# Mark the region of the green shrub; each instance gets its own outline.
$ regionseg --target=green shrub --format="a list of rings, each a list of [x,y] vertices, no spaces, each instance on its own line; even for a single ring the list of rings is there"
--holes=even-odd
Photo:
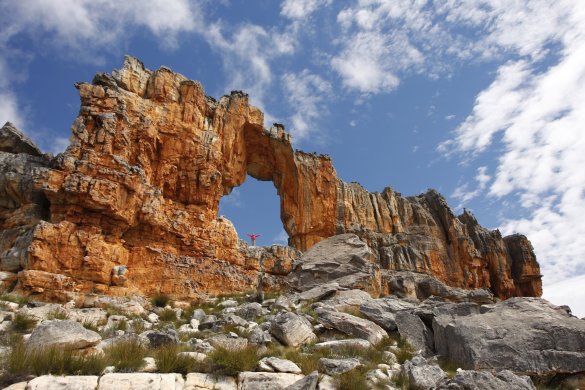
[[[87,329],[95,332],[99,332],[97,322],[89,320],[85,320],[82,322],[82,326]]]
[[[341,375],[337,376],[336,380],[339,390],[368,390],[369,388],[366,381],[366,375],[368,370],[362,366],[354,369]]]
[[[406,361],[412,359],[416,351],[415,350],[405,339],[401,338],[398,341],[398,346],[400,349],[396,355],[398,362],[398,363],[402,364]]]
[[[401,372],[397,374],[392,377],[392,382],[394,383],[395,387],[397,387],[400,389],[406,390],[410,390],[412,387],[410,384],[409,380],[405,373],[401,371]]]
[[[152,297],[151,300],[152,305],[158,307],[166,307],[170,300],[170,297],[167,295],[162,293],[158,293]]]
[[[146,329],[144,323],[141,319],[134,319],[131,323],[131,327],[132,331],[138,334],[139,334],[145,331]]]
[[[26,332],[34,328],[37,324],[37,320],[29,316],[23,314],[17,313],[14,317],[12,324],[13,329],[18,332]]]
[[[212,364],[212,372],[221,375],[227,375],[232,376],[244,371],[251,371],[258,363],[258,349],[254,346],[248,346],[242,349],[233,349],[217,348],[209,354],[209,358]]]
[[[47,319],[52,320],[65,320],[69,319],[69,317],[67,313],[65,311],[57,309],[54,309],[50,311],[47,316]]]
[[[115,326],[115,330],[117,330],[126,331],[128,328],[128,324],[126,320],[120,320]]]
[[[159,372],[164,373],[180,373],[184,375],[190,372],[194,372],[198,367],[198,362],[194,359],[187,356],[179,355],[180,349],[175,345],[168,345],[163,347],[159,348],[154,351],[154,357]]]
[[[164,309],[158,313],[158,314],[160,321],[169,322],[173,322],[177,320],[177,316],[175,311],[173,309],[167,308],[169,309]]]
[[[126,340],[117,342],[108,347],[104,350],[106,358],[109,364],[115,366],[117,372],[133,372],[139,370],[144,364],[143,358],[147,356],[148,349],[141,344],[139,340],[133,339]]]
[[[97,375],[101,373],[107,365],[106,359],[103,356],[95,354],[87,354],[83,355],[76,351],[59,347],[53,347],[29,349],[21,338],[13,343],[10,351],[6,356],[3,363],[6,370],[5,375],[1,378],[0,383],[3,386],[11,382],[13,383],[30,375],[38,376],[47,374],[64,375]]]
[[[8,301],[11,302],[16,303],[21,306],[28,304],[30,302],[30,298],[25,296],[23,296],[13,293],[2,293],[4,294],[0,295],[0,300]]]

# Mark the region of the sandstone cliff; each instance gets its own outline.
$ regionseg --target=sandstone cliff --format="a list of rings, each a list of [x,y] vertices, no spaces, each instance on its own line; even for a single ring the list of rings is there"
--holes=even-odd
[[[205,95],[202,85],[164,67],[155,71],[147,70],[136,58],[126,57],[123,68],[108,74],[97,74],[92,83],[78,83],[82,109],[72,127],[71,144],[65,152],[50,160],[7,124],[0,138],[0,218],[1,244],[0,267],[6,285],[18,278],[17,289],[56,300],[92,292],[119,295],[135,292],[150,294],[160,291],[180,297],[194,297],[200,294],[251,290],[259,272],[253,264],[262,257],[269,275],[266,280],[269,288],[278,288],[301,250],[305,251],[323,239],[340,233],[355,233],[369,244],[384,275],[396,270],[429,273],[450,286],[465,288],[489,287],[498,297],[541,295],[540,271],[529,241],[521,235],[502,238],[499,232],[483,229],[471,214],[454,215],[441,195],[432,190],[415,197],[404,197],[389,188],[379,193],[371,193],[355,183],[345,183],[338,179],[330,157],[293,150],[290,137],[279,124],[265,130],[262,111],[248,104],[247,95],[235,91],[217,101]],[[252,250],[241,243],[231,222],[218,216],[219,199],[243,183],[247,176],[274,183],[280,198],[282,221],[292,247]]]

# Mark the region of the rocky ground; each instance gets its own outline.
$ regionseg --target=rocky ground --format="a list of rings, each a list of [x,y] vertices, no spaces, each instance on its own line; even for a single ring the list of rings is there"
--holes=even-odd
[[[93,297],[84,307],[76,307],[73,302],[64,305],[33,302],[6,293],[0,302],[3,363],[2,384],[11,389],[340,389],[535,389],[535,382],[542,384],[560,374],[569,387],[571,374],[585,371],[585,321],[570,317],[567,312],[538,298],[516,298],[496,303],[487,303],[485,294],[470,293],[458,303],[434,296],[422,301],[394,296],[375,299],[362,290],[346,289],[333,282],[301,292],[268,297],[261,302],[246,302],[254,296],[214,297],[194,303],[171,301],[163,295],[154,297],[150,302],[138,297],[132,298]],[[580,387],[577,375],[573,379],[573,388]]]
[[[2,383],[12,389],[394,389],[509,389],[585,388],[585,321],[572,316],[568,307],[557,307],[540,298],[518,297],[501,301],[486,289],[467,290],[450,287],[428,275],[404,271],[392,273],[387,280],[393,295],[377,298],[363,290],[378,273],[366,260],[372,256],[369,248],[354,235],[344,234],[324,240],[303,255],[287,279],[294,290],[262,297],[257,294],[207,297],[191,302],[172,300],[161,293],[150,298],[86,295],[84,300],[62,304],[35,302],[12,293],[2,294],[0,319],[3,367]]]

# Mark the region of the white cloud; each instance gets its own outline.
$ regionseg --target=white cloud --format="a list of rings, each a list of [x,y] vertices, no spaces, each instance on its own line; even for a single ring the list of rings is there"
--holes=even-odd
[[[331,4],[332,0],[286,0],[282,2],[281,10],[281,14],[286,17],[290,19],[303,19],[308,17],[318,9],[324,6]]]
[[[0,120],[2,124],[9,120],[30,135],[43,136],[31,133],[24,119],[24,109],[14,90],[16,84],[26,78],[26,63],[30,58],[31,54],[19,49],[19,37],[26,36],[33,39],[39,47],[51,50],[51,55],[60,56],[80,62],[99,62],[105,52],[120,49],[137,28],[145,28],[157,37],[164,47],[174,47],[181,32],[193,31],[201,27],[198,3],[185,0],[129,0],[122,2],[111,0],[61,0],[57,3],[50,0],[24,0],[15,2],[0,2],[0,81]],[[59,139],[51,148],[52,152],[60,151],[65,143]]]
[[[22,33],[30,35],[44,44],[59,48],[67,48],[75,54],[82,53],[89,55],[95,47],[105,48],[113,43],[119,45],[121,41],[125,41],[132,32],[132,27],[144,27],[154,34],[166,45],[172,46],[176,45],[177,35],[181,32],[194,30],[201,24],[197,4],[186,0],[129,0],[122,2],[111,0],[61,0],[58,4],[50,0],[27,0],[16,2],[4,2],[0,7],[0,13],[4,15],[1,19],[3,23],[3,31],[0,40],[6,42],[12,37]],[[90,56],[85,61],[92,61]],[[79,61],[85,58],[75,58]]]
[[[290,35],[286,32],[270,31],[258,25],[246,24],[238,27],[230,34],[225,32],[226,28],[222,23],[218,22],[211,25],[204,34],[214,50],[219,51],[222,57],[226,71],[231,76],[227,88],[241,90],[249,93],[254,104],[264,106],[263,99],[268,87],[272,83],[273,75],[270,62],[280,56],[291,54],[295,51],[295,40],[294,35]]]
[[[449,17],[475,24],[486,22],[487,33],[480,45],[487,54],[503,49],[514,53],[517,59],[511,60],[500,67],[493,83],[478,95],[472,112],[456,130],[453,138],[439,146],[442,152],[459,152],[475,154],[487,150],[497,140],[501,143],[502,153],[498,159],[496,172],[488,193],[493,197],[516,196],[527,216],[523,218],[514,218],[505,214],[500,228],[504,234],[519,232],[527,235],[533,244],[544,275],[545,286],[567,278],[585,270],[585,224],[582,219],[585,210],[585,141],[585,8],[572,1],[536,1],[529,6],[524,2],[499,2],[486,0],[478,3],[483,6],[476,10],[467,3],[449,10]]]
[[[327,113],[327,109],[324,101],[331,93],[331,85],[319,76],[311,73],[306,69],[299,73],[287,73],[282,78],[287,98],[291,105],[296,111],[291,118],[292,126],[291,132],[296,140],[301,140],[311,135],[317,130],[315,124],[323,115]]]
[[[585,289],[582,287],[585,286],[585,275],[580,275],[549,285],[545,284],[543,298],[544,298],[557,305],[568,305],[572,310],[572,314],[580,318],[585,318]]]
[[[4,125],[8,121],[12,122],[17,128],[21,128],[24,126],[25,122],[18,107],[19,105],[17,99],[14,94],[9,91],[4,91],[0,90],[0,127]]]
[[[477,183],[475,189],[471,190],[468,188],[469,186],[467,183],[459,186],[455,190],[451,196],[461,202],[457,207],[459,209],[463,207],[467,203],[473,199],[481,195],[484,191],[487,185],[491,178],[487,173],[488,166],[482,166],[477,169],[475,180]]]

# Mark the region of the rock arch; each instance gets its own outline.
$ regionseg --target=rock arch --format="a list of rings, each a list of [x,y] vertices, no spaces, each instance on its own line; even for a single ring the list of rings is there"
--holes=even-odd
[[[452,286],[467,288],[489,287],[497,295],[503,298],[515,295],[541,295],[539,268],[528,240],[522,236],[501,237],[499,232],[485,230],[469,215],[455,216],[440,195],[432,190],[415,197],[404,197],[390,188],[372,194],[356,183],[345,183],[338,179],[330,157],[293,150],[290,138],[281,124],[265,130],[263,112],[249,104],[247,95],[236,91],[218,100],[205,96],[202,85],[164,67],[152,72],[135,58],[126,57],[123,68],[108,74],[97,74],[92,83],[77,84],[81,99],[80,112],[72,127],[72,141],[68,149],[44,167],[30,172],[36,190],[50,201],[50,220],[27,225],[30,239],[21,245],[28,255],[18,279],[20,289],[58,299],[91,292],[121,295],[136,292],[150,294],[160,291],[180,297],[193,297],[199,294],[253,289],[257,271],[252,264],[255,256],[265,256],[275,264],[268,284],[278,289],[298,252],[292,248],[283,247],[256,254],[241,246],[231,221],[217,217],[220,198],[242,183],[247,175],[274,183],[280,198],[281,218],[293,248],[304,251],[323,239],[341,233],[355,233],[371,246],[385,272],[404,270],[428,273]],[[128,271],[123,277],[111,273],[118,266],[125,266]]]

